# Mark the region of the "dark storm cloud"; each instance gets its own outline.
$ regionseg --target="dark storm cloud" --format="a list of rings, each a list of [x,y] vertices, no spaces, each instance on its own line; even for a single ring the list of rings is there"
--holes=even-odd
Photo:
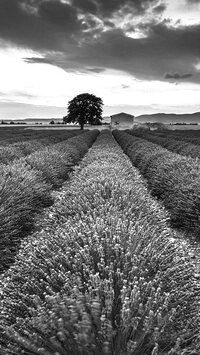
[[[72,0],[71,5],[65,3],[60,0],[0,0],[0,39],[15,45],[40,51],[72,51],[71,45],[80,46],[82,42],[91,41],[94,35],[102,31],[104,28],[99,29],[98,19],[107,26],[111,28],[115,26],[112,21],[112,14],[127,4],[129,11],[136,13],[144,11],[150,4],[153,6],[159,4],[160,0],[83,0]]]
[[[65,3],[62,3],[58,1],[54,0],[55,1],[41,1],[41,2],[38,8],[38,14],[41,20],[45,23],[56,27],[55,30],[57,29],[61,29],[61,31],[69,34],[70,33],[76,32],[76,30],[80,28],[80,23],[77,17],[77,13],[76,9]]]
[[[23,0],[0,0],[0,36],[4,41],[8,41],[17,45],[37,50],[45,50],[49,49],[54,50],[62,50],[64,46],[64,38],[69,44],[73,42],[73,36],[81,32],[82,30],[82,22],[78,18],[78,14],[76,9],[57,0],[49,0],[51,1],[43,0],[39,1]]]
[[[98,6],[96,2],[92,0],[73,0],[72,2],[75,7],[81,9],[85,14],[85,12],[88,13],[96,14],[98,11]]]
[[[35,50],[41,53],[41,58],[33,57],[25,58],[25,61],[31,64],[36,63],[46,63],[58,66],[67,71],[75,71],[99,73],[107,68],[125,71],[139,79],[156,80],[172,79],[164,76],[166,72],[169,76],[175,73],[191,73],[183,79],[190,81],[199,81],[200,79],[195,65],[200,62],[200,48],[199,44],[200,32],[200,25],[185,27],[171,27],[169,19],[160,23],[156,20],[165,9],[164,1],[151,0],[72,0],[70,5],[59,0],[0,0],[0,40],[21,47]],[[127,12],[137,15],[144,14],[150,6],[156,18],[151,22],[142,22],[137,28],[146,35],[142,38],[134,38],[128,37],[124,30],[118,27],[113,21],[113,14],[119,9],[123,21]],[[135,24],[130,22],[129,27],[135,32]]]
[[[159,4],[159,0],[83,0],[72,0],[71,5],[61,2],[61,0],[0,0],[0,37],[5,40],[21,46],[28,47],[40,50],[44,49],[61,50],[67,46],[75,40],[80,41],[86,36],[85,30],[92,32],[96,26],[96,21],[91,16],[88,20],[88,14],[93,15],[104,20],[108,23],[114,12],[127,5],[130,11],[137,13],[143,12],[150,4],[155,5]],[[112,27],[112,20],[110,24]]]
[[[159,13],[157,14],[162,13],[163,13],[166,8],[166,5],[165,4],[161,4],[159,5],[154,7],[153,9],[154,13]]]
[[[192,5],[199,4],[200,2],[200,0],[186,0],[188,4]]]
[[[157,0],[83,0],[72,0],[73,5],[78,8],[82,10],[84,12],[88,12],[96,15],[100,15],[108,17],[110,17],[113,13],[126,6],[135,13],[144,13],[149,6],[158,4],[160,2]]]
[[[164,22],[159,24],[148,24],[148,36],[145,38],[136,39],[128,37],[124,34],[122,30],[117,29],[106,31],[95,41],[91,43],[87,43],[80,48],[74,49],[73,56],[73,60],[63,53],[57,61],[64,69],[68,66],[79,68],[89,66],[109,68],[125,71],[140,79],[155,80],[164,80],[164,73],[191,73],[185,80],[192,81],[199,81],[199,77],[198,72],[195,66],[200,60],[200,49],[199,45],[200,29],[200,25],[196,26],[175,28],[169,26]]]
[[[46,55],[46,60],[59,66],[66,70],[84,71],[87,67],[96,68],[107,68],[125,71],[139,79],[156,80],[165,80],[171,78],[164,78],[164,73],[188,73],[191,75],[185,75],[184,80],[198,82],[200,79],[198,72],[194,65],[200,62],[200,49],[199,44],[200,30],[200,26],[195,26],[178,28],[168,27],[167,23],[162,23],[155,25],[150,23],[146,29],[149,35],[145,38],[135,39],[126,36],[122,30],[118,29],[109,30],[103,33],[94,41],[84,43],[81,47],[75,46],[70,54],[65,52]]]
[[[166,73],[165,75],[165,79],[171,79],[180,80],[190,78],[192,77],[192,74],[188,73],[182,74],[176,73],[172,74],[170,73]]]

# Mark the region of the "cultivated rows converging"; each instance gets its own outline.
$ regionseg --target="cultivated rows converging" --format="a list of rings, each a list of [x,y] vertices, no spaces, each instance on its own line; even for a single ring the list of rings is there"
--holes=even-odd
[[[118,142],[129,157],[134,165],[137,167],[148,182],[148,186],[153,196],[155,196],[161,200],[166,208],[170,213],[171,221],[173,226],[178,227],[184,230],[188,233],[191,233],[199,238],[200,234],[200,178],[200,166],[199,161],[194,159],[173,153],[159,145],[155,144],[144,139],[132,136],[124,132],[115,130],[113,133]]]
[[[199,129],[195,130],[188,129],[180,130],[175,130],[165,129],[165,127],[161,127],[163,128],[156,130],[150,132],[165,138],[167,137],[177,139],[175,140],[183,141],[194,144],[199,145],[200,143],[200,138]]]
[[[72,129],[68,130],[52,129],[54,130],[48,129],[39,129],[39,130],[32,128],[34,129],[27,129],[20,127],[15,126],[13,127],[4,127],[0,129],[0,147],[4,146],[5,147],[11,144],[16,144],[22,142],[27,142],[34,139],[46,138],[51,137],[55,137],[55,138],[60,136],[65,135],[68,137],[73,135],[80,134],[80,130],[75,129],[71,130]]]
[[[14,265],[2,276],[0,290],[0,332],[1,355],[19,355],[23,354],[34,355],[80,355],[85,354],[169,355],[196,354],[200,352],[199,322],[200,318],[200,284],[196,274],[196,265],[187,249],[182,242],[180,235],[169,227],[169,215],[149,194],[144,180],[116,142],[109,131],[102,132],[64,187],[60,196],[50,210],[50,219],[41,230],[24,240]]]
[[[51,192],[52,188],[57,188],[61,186],[64,180],[68,178],[69,174],[73,167],[83,156],[94,141],[99,133],[96,129],[61,142],[47,146],[19,159],[15,159],[11,164],[0,164],[0,259],[0,273],[13,262],[13,258],[23,236],[33,227],[35,214],[40,212],[41,208],[49,205],[53,203]]]
[[[74,137],[80,134],[80,131],[68,131],[62,130],[64,131],[50,131],[50,133],[44,132],[40,132],[36,138],[35,134],[27,136],[29,139],[24,140],[24,135],[19,133],[18,134],[18,141],[14,143],[13,142],[5,145],[5,141],[0,140],[0,163],[8,164],[18,159],[33,153],[36,151],[41,150],[46,147],[60,142],[65,141],[70,138]],[[12,140],[12,134],[10,138]],[[7,137],[7,138],[9,142],[9,138]],[[4,142],[4,145],[1,144]]]
[[[183,155],[188,156],[195,159],[198,158],[200,159],[200,139],[196,138],[196,141],[194,138],[190,138],[191,141],[186,140],[185,141],[186,137],[170,135],[171,134],[166,131],[166,133],[157,134],[143,129],[143,130],[137,129],[139,130],[127,130],[126,132],[136,137],[139,137],[159,145],[175,153]]]

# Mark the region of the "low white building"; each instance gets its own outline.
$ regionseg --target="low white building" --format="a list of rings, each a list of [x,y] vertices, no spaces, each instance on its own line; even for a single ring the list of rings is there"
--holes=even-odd
[[[122,112],[122,113],[111,115],[111,122],[112,128],[123,128],[123,129],[127,128],[131,128],[133,125],[134,121],[134,117],[133,115]]]

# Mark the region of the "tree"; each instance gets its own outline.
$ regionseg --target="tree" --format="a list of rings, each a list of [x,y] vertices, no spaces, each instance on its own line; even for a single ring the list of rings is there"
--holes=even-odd
[[[63,121],[66,123],[78,123],[81,127],[82,130],[84,126],[84,124],[88,123],[93,124],[99,120],[102,120],[102,107],[103,103],[101,98],[97,97],[94,95],[86,93],[75,96],[68,104],[68,113],[64,118],[63,116]]]

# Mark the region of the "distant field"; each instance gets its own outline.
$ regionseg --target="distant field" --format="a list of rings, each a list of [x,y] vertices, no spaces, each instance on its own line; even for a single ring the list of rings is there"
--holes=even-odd
[[[3,128],[8,128],[6,129],[13,128],[18,128],[16,127],[27,129],[27,128],[36,129],[50,128],[54,128],[56,127],[60,129],[74,129],[79,128],[79,127],[75,125],[71,125],[57,124],[51,125],[47,123],[47,124],[42,123],[44,124],[26,123],[28,124],[13,124],[15,125],[9,124],[0,124],[0,129]]]
[[[45,127],[22,127],[0,128],[0,355],[94,355],[189,355],[200,354],[200,190],[200,131],[179,131],[116,130],[78,129],[69,129]]]
[[[80,126],[76,125],[68,126],[70,125],[64,125],[56,124],[52,125],[46,124],[39,125],[35,124],[25,124],[27,125],[21,124],[18,124],[14,125],[0,125],[0,130],[4,128],[9,129],[21,129],[28,130],[26,129],[37,130],[60,130],[80,130]],[[103,125],[97,126],[86,125],[85,124],[84,129],[89,129],[91,130],[96,129],[101,130],[106,128],[107,127]],[[130,128],[128,127],[124,127],[124,129],[126,128]]]
[[[80,130],[80,127],[78,126],[73,126],[57,125],[58,124],[50,125],[46,125],[42,124],[44,125],[26,125],[25,129],[40,130],[44,130],[42,129],[48,130],[46,129],[51,130],[56,130],[54,129],[59,130]]]
[[[174,124],[168,125],[168,124],[166,125],[168,129],[177,130],[200,130],[200,124],[196,125],[188,125],[190,124],[182,125],[172,125]]]

